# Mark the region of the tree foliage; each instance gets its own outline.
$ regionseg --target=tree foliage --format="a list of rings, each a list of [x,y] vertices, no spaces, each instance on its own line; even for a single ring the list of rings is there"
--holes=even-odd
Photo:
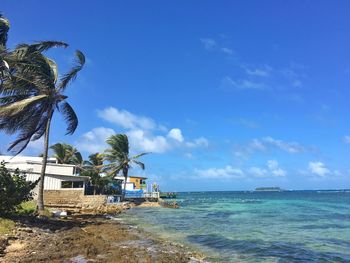
[[[16,139],[10,144],[8,150],[18,154],[24,150],[30,141],[35,141],[44,136],[43,155],[43,160],[39,186],[38,207],[40,211],[44,211],[43,194],[44,180],[48,153],[49,137],[51,122],[53,115],[56,110],[62,114],[67,124],[67,134],[73,134],[78,125],[78,118],[72,107],[67,101],[67,97],[64,93],[69,84],[76,78],[78,73],[83,67],[85,63],[85,57],[82,52],[77,50],[75,54],[75,65],[66,73],[61,76],[58,72],[58,67],[55,61],[47,57],[45,52],[52,48],[59,47],[67,48],[69,44],[59,41],[43,41],[32,44],[23,44],[17,45],[15,49],[9,51],[6,46],[9,24],[7,19],[0,17],[0,130],[10,135],[16,135]]]
[[[92,185],[94,194],[100,193],[104,193],[106,190],[106,186],[111,182],[110,178],[105,178],[101,176],[102,172],[103,162],[103,155],[99,153],[97,153],[89,155],[88,160],[84,161],[84,164],[82,169],[80,175],[90,177],[90,181]]]
[[[25,180],[25,174],[22,173],[17,169],[11,174],[3,162],[0,165],[0,215],[6,215],[10,213],[15,211],[22,202],[32,200],[32,190],[36,187],[37,182],[29,182]]]
[[[135,164],[139,166],[141,169],[145,169],[145,164],[137,160],[148,153],[143,153],[132,156],[130,156],[130,151],[129,143],[127,135],[123,134],[117,134],[109,137],[106,142],[110,147],[105,151],[104,155],[104,159],[110,163],[104,166],[104,170],[108,176],[112,177],[116,176],[120,171],[124,177],[124,189],[126,189],[126,183],[129,169]],[[125,199],[125,190],[123,193],[123,199]]]
[[[83,163],[83,159],[81,154],[76,148],[69,144],[63,143],[57,143],[49,147],[51,148],[49,149],[53,150],[53,157],[56,158],[59,164],[69,164],[80,165]]]

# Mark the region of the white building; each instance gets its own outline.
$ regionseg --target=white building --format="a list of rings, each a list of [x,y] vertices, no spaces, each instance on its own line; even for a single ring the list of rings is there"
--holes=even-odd
[[[78,176],[76,166],[67,164],[58,164],[56,158],[48,158],[45,175],[44,186],[44,190],[80,190],[84,193],[86,184],[89,180],[89,177],[83,176]],[[22,172],[26,173],[26,181],[35,181],[39,179],[41,171],[42,163],[42,157],[16,156],[0,156],[0,162],[5,162],[5,165],[8,170],[13,171],[18,168]],[[38,184],[33,192],[37,193],[38,189]]]

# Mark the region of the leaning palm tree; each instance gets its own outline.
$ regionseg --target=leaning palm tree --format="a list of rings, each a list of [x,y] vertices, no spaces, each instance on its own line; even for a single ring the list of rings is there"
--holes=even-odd
[[[81,154],[76,148],[69,144],[63,143],[57,143],[49,147],[51,148],[49,149],[53,150],[53,157],[56,158],[57,162],[60,164],[69,164],[82,165],[83,162]]]
[[[44,136],[44,142],[43,159],[39,185],[38,202],[38,208],[39,212],[44,210],[43,193],[45,172],[47,163],[49,140],[50,128],[53,115],[56,109],[63,115],[67,124],[67,134],[73,134],[77,127],[78,123],[78,119],[72,107],[67,101],[67,97],[64,93],[69,83],[76,78],[77,74],[82,68],[85,62],[85,58],[82,52],[76,50],[76,62],[74,66],[70,71],[59,78],[58,73],[57,64],[42,53],[53,47],[67,47],[67,43],[52,41],[45,41],[36,43],[31,45],[25,44],[19,45],[5,56],[9,66],[10,78],[3,79],[0,88],[0,130],[4,130],[7,134],[17,134],[17,139],[9,145],[8,151],[13,151],[17,154],[23,151],[30,141],[34,141]]]
[[[123,201],[125,199],[125,195],[126,185],[128,174],[129,169],[132,167],[132,163],[138,165],[142,169],[146,169],[144,164],[137,159],[148,153],[143,153],[133,156],[129,156],[129,143],[127,135],[123,134],[117,134],[109,137],[106,142],[111,147],[107,149],[104,154],[104,159],[110,163],[104,166],[104,170],[108,176],[112,176],[112,177],[116,176],[120,171],[124,177],[124,189],[122,197]]]

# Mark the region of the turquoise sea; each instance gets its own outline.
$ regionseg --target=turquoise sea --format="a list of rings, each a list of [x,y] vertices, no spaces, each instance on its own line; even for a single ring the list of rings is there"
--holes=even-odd
[[[350,191],[285,191],[283,192],[204,192],[180,193],[177,200],[181,207],[177,209],[161,208],[135,208],[122,215],[124,221],[141,227],[147,231],[159,236],[175,242],[184,243],[207,254],[212,262],[350,262]]]

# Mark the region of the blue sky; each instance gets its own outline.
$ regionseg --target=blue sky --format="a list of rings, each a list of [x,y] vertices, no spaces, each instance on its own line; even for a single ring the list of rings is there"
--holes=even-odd
[[[4,0],[0,9],[11,22],[9,45],[40,40],[61,40],[70,43],[68,50],[52,50],[48,55],[56,59],[63,74],[68,68],[75,49],[81,49],[86,55],[88,63],[78,78],[66,92],[81,121],[74,136],[64,136],[65,127],[60,116],[56,114],[52,130],[51,143],[64,141],[75,145],[85,156],[105,148],[104,139],[114,133],[128,133],[133,152],[148,151],[153,153],[143,159],[147,166],[144,172],[134,169],[133,174],[143,173],[160,184],[163,190],[181,191],[196,190],[243,190],[263,186],[279,186],[289,189],[315,189],[350,188],[350,131],[348,99],[350,95],[350,19],[348,15],[349,1],[241,1],[67,1],[14,1]],[[25,154],[38,154],[43,144],[39,140],[28,147]],[[0,134],[0,150],[5,150],[10,138]]]

